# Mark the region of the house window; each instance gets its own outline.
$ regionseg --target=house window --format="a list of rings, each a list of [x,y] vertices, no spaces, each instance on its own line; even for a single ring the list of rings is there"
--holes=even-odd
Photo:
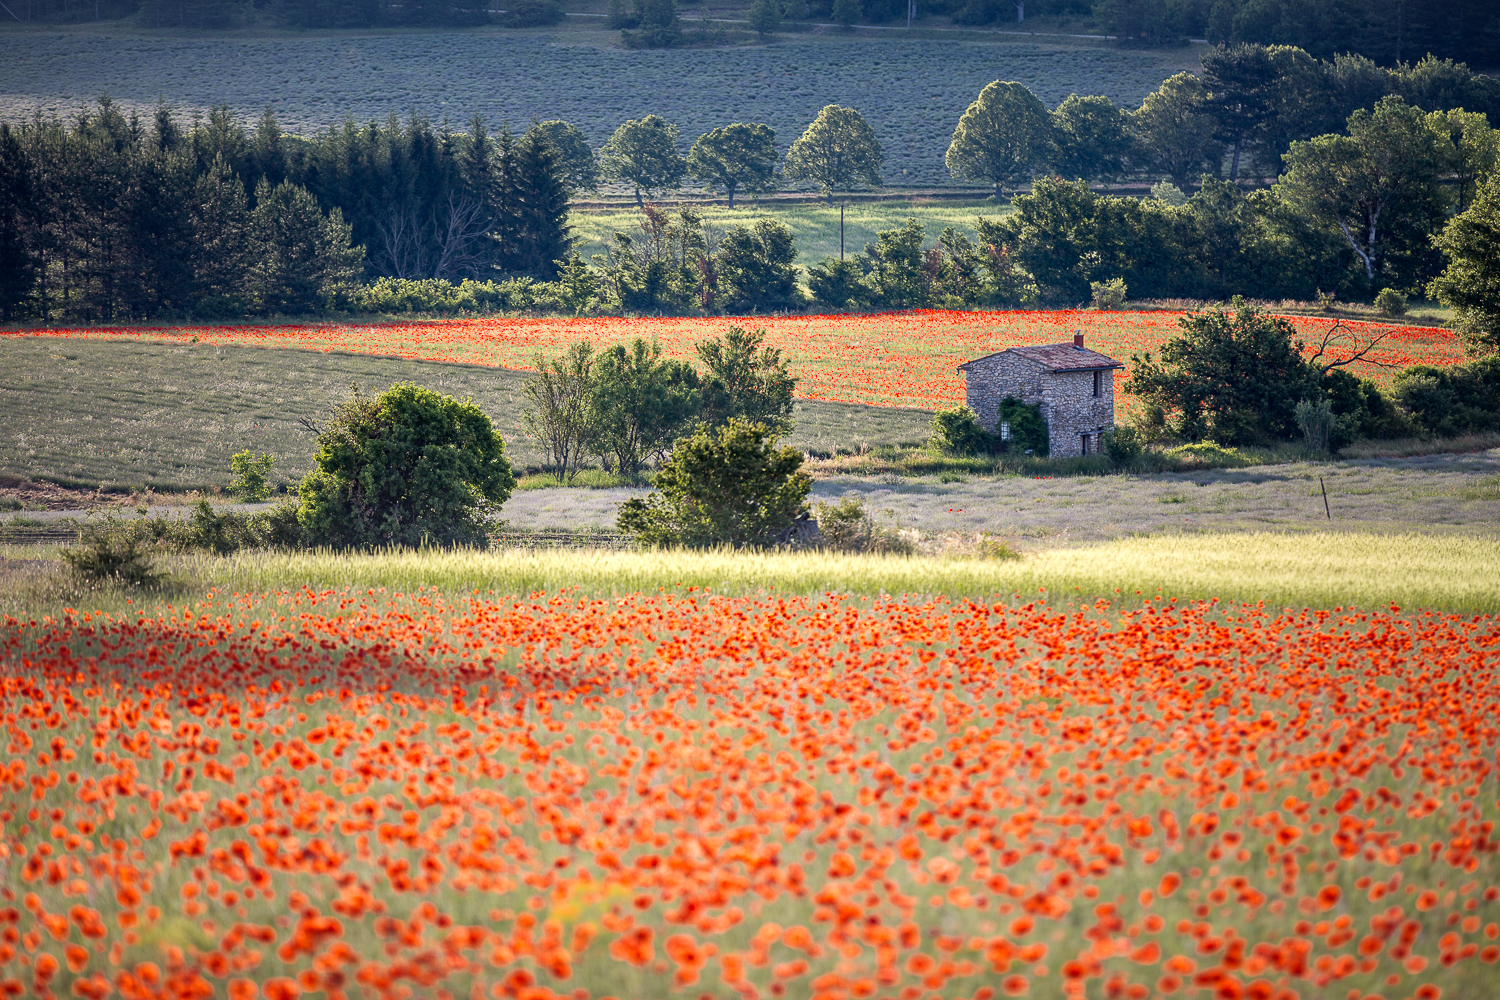
[[[1009,440],[1011,435],[1010,424],[1007,422],[1001,422],[999,430],[1001,441]]]
[[[1090,443],[1091,435],[1087,434],[1081,434],[1081,454],[1086,455],[1090,454]]]
[[[1100,398],[1102,389],[1102,372],[1097,370],[1093,372],[1093,390],[1092,395]]]

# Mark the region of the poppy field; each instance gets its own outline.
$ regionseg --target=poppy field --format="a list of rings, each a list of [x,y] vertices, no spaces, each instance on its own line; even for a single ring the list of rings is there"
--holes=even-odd
[[[372,589],[221,595],[152,612],[7,622],[0,638],[0,709],[9,742],[0,800],[0,993],[11,996],[228,997],[760,998],[1233,997],[1461,998],[1487,995],[1500,953],[1500,882],[1495,843],[1499,635],[1491,618],[1382,610],[1283,611],[1218,601],[1063,604],[662,593],[595,598],[571,592],[502,598],[482,591],[389,593]]]
[[[1176,333],[1181,311],[968,311],[914,310],[901,312],[851,315],[803,315],[739,318],[490,318],[378,323],[95,328],[70,328],[17,332],[22,336],[188,340],[214,344],[336,351],[527,370],[536,351],[555,356],[580,339],[602,346],[639,337],[659,341],[668,357],[691,359],[695,343],[722,335],[732,321],[766,332],[765,344],[781,349],[791,360],[801,399],[931,409],[963,403],[965,382],[955,368],[970,359],[1016,345],[1071,341],[1074,331],[1083,331],[1088,346],[1120,360],[1153,350]],[[1386,334],[1386,340],[1353,372],[1385,383],[1397,368],[1416,363],[1453,364],[1463,360],[1462,342],[1452,330],[1345,321],[1344,326],[1361,338]],[[1316,342],[1334,323],[1325,317],[1289,317],[1306,340]]]

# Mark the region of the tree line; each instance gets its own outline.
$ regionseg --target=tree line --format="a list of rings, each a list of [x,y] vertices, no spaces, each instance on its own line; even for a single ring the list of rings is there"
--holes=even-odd
[[[589,342],[580,340],[556,358],[537,353],[531,362],[535,372],[522,387],[528,405],[523,415],[528,432],[540,442],[548,468],[563,482],[572,482],[588,457],[598,458],[605,471],[634,479],[650,464],[661,465],[674,442],[699,425],[717,429],[737,419],[780,434],[790,430],[796,380],[780,350],[763,346],[763,334],[731,325],[725,336],[696,344],[696,355],[703,368],[663,357],[659,343],[639,339],[598,350]]]
[[[38,119],[15,128],[0,123],[0,316],[41,316],[93,321],[153,317],[305,313],[352,307],[368,278],[380,276],[458,282],[508,273],[550,275],[568,250],[567,189],[558,154],[542,130],[491,135],[477,117],[466,132],[454,132],[417,118],[358,126],[351,122],[307,140],[287,135],[269,112],[249,128],[222,106],[187,124],[165,105],[149,119],[127,115],[105,97],[97,109],[68,122]]]
[[[678,128],[655,114],[626,122],[597,150],[567,121],[538,122],[522,135],[490,134],[477,117],[459,133],[418,119],[343,125],[306,140],[284,133],[269,112],[249,128],[222,107],[186,125],[166,106],[148,120],[125,115],[108,100],[71,123],[39,120],[0,132],[0,314],[94,320],[191,315],[203,318],[343,309],[388,312],[520,311],[767,312],[805,306],[791,230],[773,219],[723,228],[690,207],[671,212],[645,201],[680,188],[688,175],[730,199],[804,183],[829,196],[881,182],[881,144],[859,111],[830,104],[781,155],[774,130],[760,123],[731,123],[697,137],[685,154]],[[975,234],[949,228],[932,244],[916,223],[885,232],[853,257],[809,264],[806,286],[817,306],[838,308],[1080,303],[1098,282],[1123,281],[1135,297],[1371,297],[1386,287],[1411,295],[1429,286],[1457,256],[1438,239],[1450,218],[1466,212],[1499,156],[1490,114],[1500,83],[1434,58],[1392,72],[1355,57],[1321,62],[1296,49],[1244,45],[1209,52],[1202,77],[1174,75],[1130,113],[1102,97],[1073,95],[1051,112],[1020,83],[989,84],[960,118],[946,157],[955,177],[994,185],[998,195],[1034,180],[1008,217],[977,220]],[[567,223],[568,195],[608,180],[633,189],[642,215],[637,231],[614,233],[604,253],[586,262],[574,251]],[[1088,185],[1129,175],[1164,178],[1147,200],[1107,196]],[[1246,193],[1236,175],[1279,173],[1273,187]]]

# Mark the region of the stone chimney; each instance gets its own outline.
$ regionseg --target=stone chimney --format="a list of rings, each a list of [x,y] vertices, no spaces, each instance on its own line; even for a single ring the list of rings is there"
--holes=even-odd
[[[1073,340],[1074,347],[1080,349],[1084,349],[1084,335],[1080,332],[1075,332]]]

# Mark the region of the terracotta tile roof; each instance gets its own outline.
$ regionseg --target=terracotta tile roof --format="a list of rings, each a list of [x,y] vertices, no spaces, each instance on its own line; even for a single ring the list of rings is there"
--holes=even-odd
[[[1120,368],[1124,367],[1123,363],[1102,354],[1076,346],[1071,342],[1053,344],[1020,346],[1006,349],[1053,372]],[[966,371],[970,365],[997,355],[991,354],[958,367],[958,372]]]

